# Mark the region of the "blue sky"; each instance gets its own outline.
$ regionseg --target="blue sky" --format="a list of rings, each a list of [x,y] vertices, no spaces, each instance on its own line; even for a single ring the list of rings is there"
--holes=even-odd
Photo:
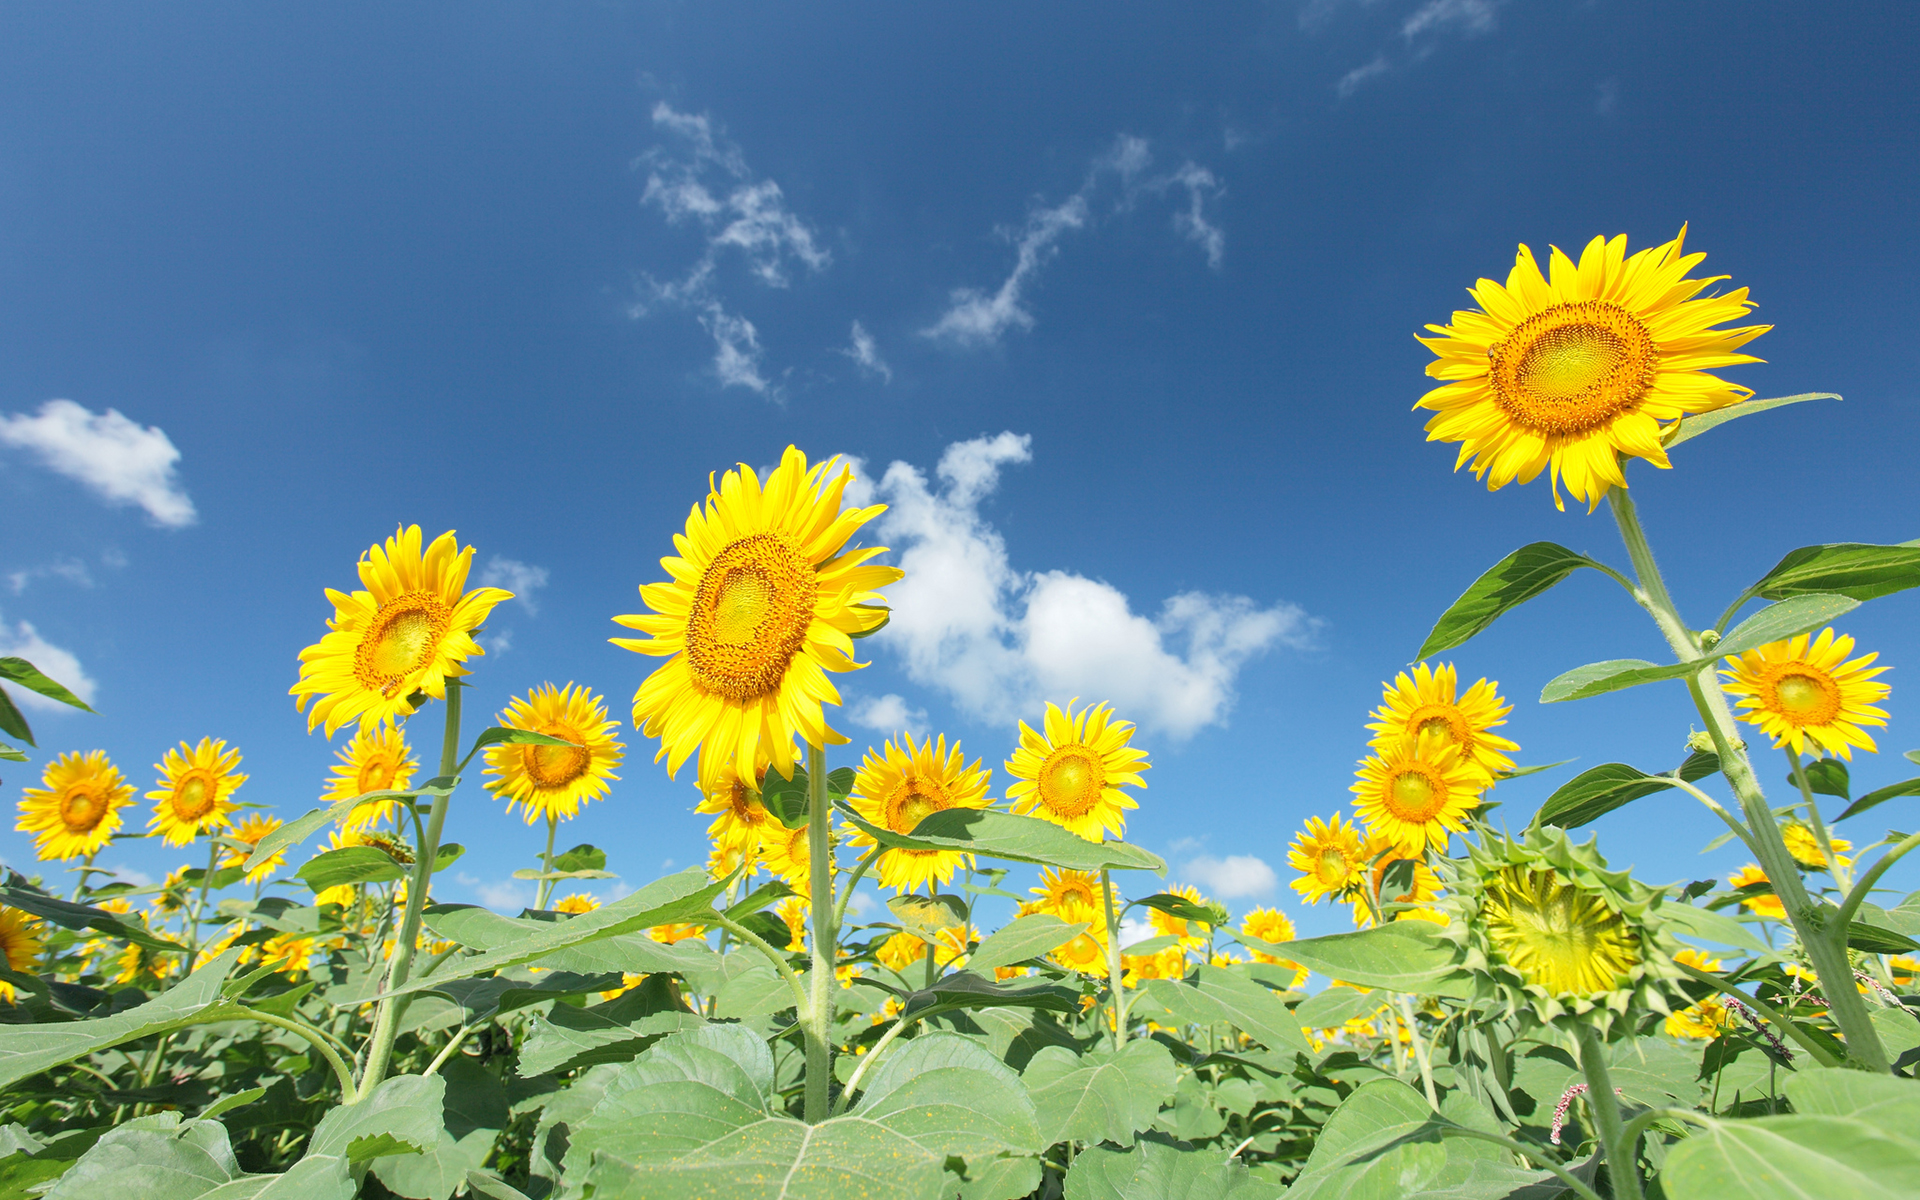
[[[852,455],[893,511],[886,533],[921,574],[899,589],[900,619],[845,689],[856,747],[902,714],[1000,765],[1041,695],[1115,698],[1156,762],[1128,833],[1240,907],[1274,898],[1315,931],[1343,917],[1293,903],[1284,848],[1304,817],[1344,806],[1367,710],[1449,600],[1511,547],[1545,538],[1622,562],[1608,517],[1556,512],[1542,485],[1489,494],[1421,438],[1422,324],[1444,321],[1479,275],[1504,276],[1518,241],[1576,249],[1597,233],[1655,245],[1679,229],[1777,325],[1733,377],[1768,396],[1822,389],[1848,398],[1735,423],[1676,452],[1673,472],[1633,469],[1634,491],[1682,609],[1699,624],[1794,545],[1915,537],[1916,124],[1914,7],[1316,0],[1211,6],[525,5],[16,4],[0,27],[0,419],[12,436],[0,449],[0,639],[79,670],[100,715],[34,713],[43,751],[103,748],[146,790],[161,752],[182,739],[225,736],[246,754],[244,799],[304,812],[333,756],[284,695],[358,554],[401,522],[457,531],[500,576],[543,581],[494,616],[471,708],[485,715],[544,680],[585,682],[625,709],[650,662],[606,644],[714,469],[774,462],[783,446]],[[1501,680],[1524,762],[1674,764],[1693,715],[1677,685],[1551,707],[1533,702],[1547,678],[1588,660],[1663,656],[1657,633],[1598,575],[1573,580],[1455,653],[1463,675]],[[562,835],[606,846],[629,885],[703,856],[694,792],[633,736],[622,785]],[[1696,805],[1655,796],[1600,822],[1603,850],[1657,882],[1727,873],[1744,860],[1696,851],[1719,830]],[[1913,594],[1853,613],[1842,626],[1893,665],[1892,723],[1854,772],[1864,787],[1906,778],[1919,737],[1902,681],[1917,659]],[[448,897],[512,904],[508,875],[538,850],[534,836],[468,787],[448,831],[469,848]],[[1578,766],[1500,789],[1515,824]],[[158,876],[176,856],[124,842],[102,860]],[[26,866],[31,842],[7,829],[0,856]],[[41,762],[3,772],[9,803]]]

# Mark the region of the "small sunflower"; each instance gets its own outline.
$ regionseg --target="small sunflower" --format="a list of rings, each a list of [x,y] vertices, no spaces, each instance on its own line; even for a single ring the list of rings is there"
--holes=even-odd
[[[1481,678],[1459,695],[1455,665],[1446,662],[1433,669],[1423,662],[1416,665],[1411,676],[1402,671],[1383,690],[1383,704],[1369,715],[1375,720],[1365,727],[1375,734],[1368,744],[1375,749],[1392,747],[1408,736],[1421,737],[1457,748],[1462,760],[1491,783],[1498,773],[1512,770],[1515,764],[1506,752],[1519,751],[1518,744],[1490,731],[1503,724],[1511,709],[1498,694],[1498,684]]]
[[[1184,977],[1187,967],[1187,951],[1176,944],[1146,955],[1123,955],[1122,962],[1126,973],[1122,981],[1123,987],[1137,987],[1142,982],[1153,979],[1179,980]]]
[[[228,751],[226,741],[203,737],[196,747],[182,742],[178,750],[169,750],[155,769],[162,773],[155,790],[145,795],[156,802],[149,824],[150,831],[162,834],[167,845],[187,845],[200,835],[231,826],[230,814],[239,806],[229,798],[249,777],[236,771],[242,757],[238,750]]]
[[[548,683],[523,699],[514,698],[498,718],[501,725],[559,738],[571,745],[498,745],[487,749],[488,788],[509,800],[509,813],[516,805],[523,806],[526,823],[532,824],[539,818],[573,818],[584,803],[606,797],[624,748],[611,734],[619,723],[607,719],[604,699],[570,683],[560,690]]]
[[[900,744],[889,738],[880,751],[868,750],[857,773],[848,802],[866,821],[899,834],[909,834],[928,814],[953,808],[985,808],[990,802],[987,794],[991,773],[977,758],[969,767],[957,740],[949,751],[944,734],[935,740],[916,743],[912,733],[903,733]],[[971,856],[957,851],[894,848],[883,853],[876,864],[879,884],[908,893],[936,881],[942,885],[951,881],[955,868],[972,862]],[[873,837],[854,827],[848,836],[849,845],[862,848],[877,845]]]
[[[1557,508],[1562,482],[1574,498],[1596,508],[1611,487],[1626,487],[1618,455],[1638,457],[1668,468],[1663,438],[1680,418],[1726,407],[1749,398],[1753,392],[1707,373],[1710,369],[1761,361],[1737,350],[1771,327],[1712,328],[1752,311],[1745,287],[1720,295],[1697,295],[1724,277],[1686,278],[1705,256],[1683,254],[1684,230],[1670,243],[1626,257],[1626,237],[1591,240],[1577,265],[1557,248],[1552,249],[1549,275],[1543,276],[1529,247],[1521,245],[1505,286],[1485,278],[1470,290],[1480,309],[1454,312],[1452,325],[1426,327],[1435,337],[1417,339],[1439,357],[1425,370],[1443,383],[1415,405],[1436,411],[1425,427],[1429,441],[1461,442],[1456,468],[1469,463],[1493,491],[1515,480],[1524,485],[1549,468]]]
[[[1296,933],[1294,924],[1284,912],[1274,908],[1256,908],[1247,912],[1242,918],[1241,931],[1248,936],[1269,944],[1277,944],[1294,940]],[[1293,969],[1295,973],[1291,986],[1297,988],[1304,984],[1309,974],[1308,968],[1259,950],[1251,950],[1253,962],[1279,965]]]
[[[1856,644],[1851,636],[1837,636],[1830,627],[1811,640],[1805,633],[1728,660],[1734,669],[1720,672],[1728,679],[1722,690],[1739,697],[1740,718],[1761,728],[1777,746],[1791,745],[1796,754],[1803,752],[1809,740],[1820,750],[1850,761],[1853,746],[1877,753],[1877,745],[1861,726],[1886,726],[1888,713],[1874,705],[1890,694],[1889,686],[1874,679],[1889,668],[1872,667],[1878,652],[1847,661]]]
[[[234,825],[229,835],[235,841],[245,843],[249,849],[243,851],[229,848],[222,862],[223,867],[242,866],[260,842],[283,825],[283,820],[255,813],[249,815]],[[287,851],[283,849],[246,874],[245,881],[252,883],[258,883],[268,878],[286,862]]]
[[[179,962],[172,954],[149,949],[136,943],[130,943],[119,953],[111,983],[133,985],[145,982],[150,984],[162,982],[177,973]]]
[[[1132,722],[1113,719],[1110,705],[1098,704],[1074,714],[1072,700],[1064,711],[1049,701],[1043,719],[1044,736],[1020,722],[1021,744],[1004,766],[1016,780],[1006,791],[1016,813],[1039,816],[1091,841],[1101,841],[1108,832],[1119,838],[1125,831],[1125,810],[1139,807],[1121,786],[1146,787],[1139,774],[1150,767],[1146,753],[1129,745],[1135,728]]]
[[[583,893],[573,893],[552,904],[553,911],[576,915],[588,913],[601,907],[601,902],[593,896]]]
[[[1368,863],[1364,853],[1360,829],[1336,813],[1328,823],[1308,816],[1305,829],[1292,842],[1288,857],[1289,864],[1303,874],[1290,884],[1310,904],[1330,896],[1343,900],[1365,882]]]
[[[1093,928],[1089,928],[1050,952],[1048,957],[1059,966],[1083,974],[1097,977],[1106,975],[1108,970],[1106,937],[1103,930],[1097,934]]]
[[[717,849],[733,849],[756,855],[761,834],[770,826],[779,824],[762,803],[757,787],[742,780],[736,772],[728,771],[721,775],[716,786],[705,794],[695,812],[716,815],[708,827],[707,836]],[[764,769],[759,776],[764,780]]]
[[[675,922],[652,927],[646,932],[653,941],[670,945],[683,941],[702,938],[706,932],[706,927],[698,924]]]
[[[45,948],[40,935],[40,922],[23,911],[0,905],[0,952],[9,971],[33,975],[35,962]],[[12,1005],[16,999],[13,984],[0,981],[0,998]]]
[[[1815,832],[1804,822],[1794,821],[1782,827],[1781,832],[1786,846],[1793,858],[1804,867],[1813,870],[1825,870],[1827,866],[1821,845]],[[1842,853],[1854,847],[1850,840],[1836,837],[1829,837],[1829,843],[1842,866],[1850,862]]]
[[[367,549],[357,564],[364,590],[346,594],[328,588],[325,595],[336,610],[321,641],[301,651],[301,678],[290,690],[300,710],[317,697],[309,722],[309,730],[324,723],[328,737],[348,723],[389,723],[414,711],[409,698],[416,693],[443,700],[448,679],[467,675],[464,660],[485,653],[472,636],[497,604],[513,597],[512,593],[491,586],[464,591],[474,548],[460,548],[452,531],[442,534],[422,551],[422,532],[418,525],[398,528],[395,535]]]
[[[122,821],[119,810],[131,800],[135,790],[101,750],[63,754],[45,766],[42,779],[44,789],[24,788],[17,830],[35,833],[36,853],[41,860],[64,860],[90,856],[105,846]]]
[[[1027,903],[1023,912],[1047,913],[1069,923],[1099,924],[1104,930],[1107,921],[1101,916],[1103,890],[1098,875],[1092,872],[1042,867],[1039,886],[1028,890],[1039,899]]]
[[[774,820],[762,833],[756,861],[801,896],[810,895],[810,877],[809,830],[806,824],[791,830]]]
[[[782,899],[774,908],[774,913],[784,922],[789,934],[788,951],[796,953],[805,951],[805,938],[811,905],[808,900],[800,896],[789,896]]]
[[[746,464],[726,474],[689,516],[684,535],[675,535],[676,556],[660,560],[671,580],[640,587],[641,597],[654,613],[614,617],[615,622],[650,636],[643,639],[615,638],[614,645],[669,660],[643,681],[634,698],[633,721],[646,736],[659,738],[670,776],[697,750],[700,790],[710,793],[730,762],[753,768],[769,763],[790,779],[796,762],[795,738],[817,747],[848,741],[826,723],[823,705],[842,702],[826,673],[856,670],[851,638],[873,633],[888,617],[877,589],[903,577],[897,568],[867,563],[885,548],[845,549],[850,538],[885,506],[843,510],[840,503],[854,475],[834,459],[809,468],[804,454],[790,445],[764,483]]]
[[[1409,857],[1428,845],[1443,853],[1452,833],[1465,831],[1467,813],[1477,806],[1486,780],[1461,754],[1458,747],[1437,736],[1423,733],[1404,737],[1361,762],[1352,790],[1357,797],[1356,810],[1372,837],[1389,841]]]
[[[314,936],[280,932],[261,945],[262,966],[271,966],[291,979],[309,971],[312,959],[318,950],[317,940]]]
[[[320,802],[328,805],[376,791],[402,791],[410,786],[419,767],[398,725],[362,724],[344,748],[336,753],[340,761],[329,769],[333,775]],[[400,800],[390,799],[357,807],[343,824],[346,829],[361,829],[380,823],[398,810]]]
[[[1700,1001],[1668,1016],[1663,1028],[1668,1035],[1679,1038],[1708,1040],[1718,1036],[1731,1025],[1731,1013],[1717,995],[1710,994]],[[1722,962],[1694,949],[1685,949],[1674,955],[1676,963],[1711,972],[1722,970]]]
[[[1148,909],[1148,919],[1156,935],[1173,937],[1182,949],[1195,949],[1203,946],[1208,942],[1209,931],[1203,922],[1178,917],[1156,909]],[[1166,893],[1186,900],[1199,907],[1208,907],[1213,903],[1204,897],[1191,884],[1168,887]]]
[[[1776,894],[1762,893],[1741,900],[1741,906],[1760,917],[1785,922],[1787,918],[1783,903]],[[1770,883],[1762,868],[1755,864],[1749,864],[1728,877],[1729,886],[1735,890],[1756,884]]]

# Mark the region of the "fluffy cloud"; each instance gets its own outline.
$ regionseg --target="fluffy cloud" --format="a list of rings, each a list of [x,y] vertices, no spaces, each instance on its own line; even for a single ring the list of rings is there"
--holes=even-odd
[[[891,505],[878,523],[877,536],[896,549],[906,578],[889,588],[892,621],[876,638],[898,656],[914,681],[947,691],[961,708],[982,719],[1003,721],[1029,712],[1039,700],[1080,696],[1111,701],[1129,718],[1179,739],[1224,720],[1234,700],[1233,685],[1244,663],[1276,646],[1310,644],[1317,623],[1292,604],[1263,607],[1245,596],[1184,592],[1166,599],[1153,617],[1135,611],[1129,598],[1109,583],[1064,571],[1021,571],[1011,565],[1004,539],[980,514],[979,504],[996,489],[1002,468],[1032,460],[1031,438],[1007,432],[950,445],[935,469],[938,486],[912,465],[898,461],[859,491]]]
[[[23,620],[12,626],[0,619],[0,657],[20,657],[30,662],[45,675],[66,687],[91,706],[97,693],[97,683],[85,672],[76,656],[64,648],[45,641],[32,624]],[[22,708],[45,713],[70,713],[76,711],[72,707],[14,685],[8,693]]]
[[[859,725],[889,735],[904,731],[913,733],[917,737],[926,736],[928,717],[926,710],[912,707],[901,695],[889,693],[884,695],[855,702],[848,710],[849,718]]]
[[[891,382],[892,370],[879,353],[876,341],[859,320],[855,319],[851,326],[850,345],[838,352],[851,359],[866,372],[880,376],[887,382]]]
[[[1185,864],[1182,874],[1205,894],[1220,900],[1253,898],[1271,894],[1278,885],[1278,879],[1272,867],[1259,857],[1251,855],[1231,855],[1221,858],[1202,855]]]
[[[140,426],[112,408],[99,415],[68,399],[46,401],[35,417],[17,413],[0,417],[0,443],[35,452],[47,467],[86,486],[110,503],[137,505],[161,526],[178,528],[196,521],[194,505],[175,477],[175,465],[182,455],[160,428]]]
[[[532,593],[546,586],[549,581],[549,572],[546,568],[495,555],[488,560],[480,575],[479,582],[482,586],[503,588],[513,593],[518,603],[531,615],[537,613],[537,604]]]

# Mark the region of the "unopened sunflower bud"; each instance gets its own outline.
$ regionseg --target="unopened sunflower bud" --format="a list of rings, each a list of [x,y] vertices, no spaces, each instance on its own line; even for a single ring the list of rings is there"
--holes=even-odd
[[[1718,631],[1711,629],[1700,631],[1698,637],[1701,647],[1709,650],[1715,647],[1720,641],[1722,636]]]
[[[1686,745],[1689,750],[1694,752],[1707,753],[1715,752],[1715,746],[1711,734],[1706,731],[1693,731],[1687,738]]]

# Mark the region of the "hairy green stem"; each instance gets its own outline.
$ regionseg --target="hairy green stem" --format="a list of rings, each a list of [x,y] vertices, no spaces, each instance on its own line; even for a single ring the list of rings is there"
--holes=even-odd
[[[903,1016],[894,1023],[856,1067],[834,1107],[833,1115],[838,1116],[845,1112],[866,1074],[899,1035],[910,1025],[920,1018]]]
[[[713,922],[738,938],[742,944],[754,948],[762,954],[788,984],[795,997],[797,1014],[805,1014],[810,1004],[806,986],[792,968],[786,956],[745,926],[722,913],[716,913]]]
[[[557,814],[549,810],[547,817],[547,830],[545,848],[542,859],[542,873],[545,877],[540,880],[534,907],[538,910],[544,910],[556,882],[550,878],[553,871],[553,852],[557,827]]]
[[[1410,1040],[1421,1077],[1425,1096],[1431,1108],[1439,1112],[1439,1104],[1428,1051],[1417,1027],[1415,1012],[1410,997],[1404,993],[1397,996],[1401,1012],[1406,1022]]]
[[[1117,910],[1114,903],[1109,868],[1103,867],[1101,873],[1102,899],[1105,909],[1104,915],[1107,934],[1107,961],[1114,1027],[1112,1033],[1113,1046],[1117,1052],[1126,1041],[1126,1004],[1123,994],[1123,974]]]
[[[1613,1193],[1618,1200],[1642,1200],[1642,1190],[1634,1143],[1626,1139],[1619,1102],[1615,1094],[1607,1064],[1605,1046],[1597,1032],[1588,1025],[1582,1024],[1575,1029],[1580,1048],[1580,1062],[1588,1084],[1587,1100],[1598,1127]]]
[[[355,1086],[351,1070],[338,1052],[329,1043],[324,1034],[297,1021],[238,1005],[220,1005],[211,1014],[196,1019],[194,1023],[207,1023],[244,1018],[286,1030],[304,1039],[316,1049],[332,1068],[341,1087],[343,1099],[350,1099],[354,1096]]]
[[[1697,1111],[1663,1107],[1650,1109],[1637,1115],[1625,1125],[1624,1134],[1633,1144],[1637,1144],[1639,1140],[1654,1123],[1661,1119],[1683,1120],[1710,1129],[1716,1122]]]
[[[436,1075],[442,1067],[452,1056],[469,1036],[485,1024],[485,1019],[462,1026],[422,1072],[423,1077],[430,1077]]]
[[[810,983],[811,997],[802,1021],[806,1052],[806,1069],[803,1114],[809,1125],[827,1120],[831,1093],[832,1051],[831,1038],[834,1013],[835,956],[837,941],[830,820],[827,798],[825,756],[823,747],[808,746],[810,888],[814,929]]]

